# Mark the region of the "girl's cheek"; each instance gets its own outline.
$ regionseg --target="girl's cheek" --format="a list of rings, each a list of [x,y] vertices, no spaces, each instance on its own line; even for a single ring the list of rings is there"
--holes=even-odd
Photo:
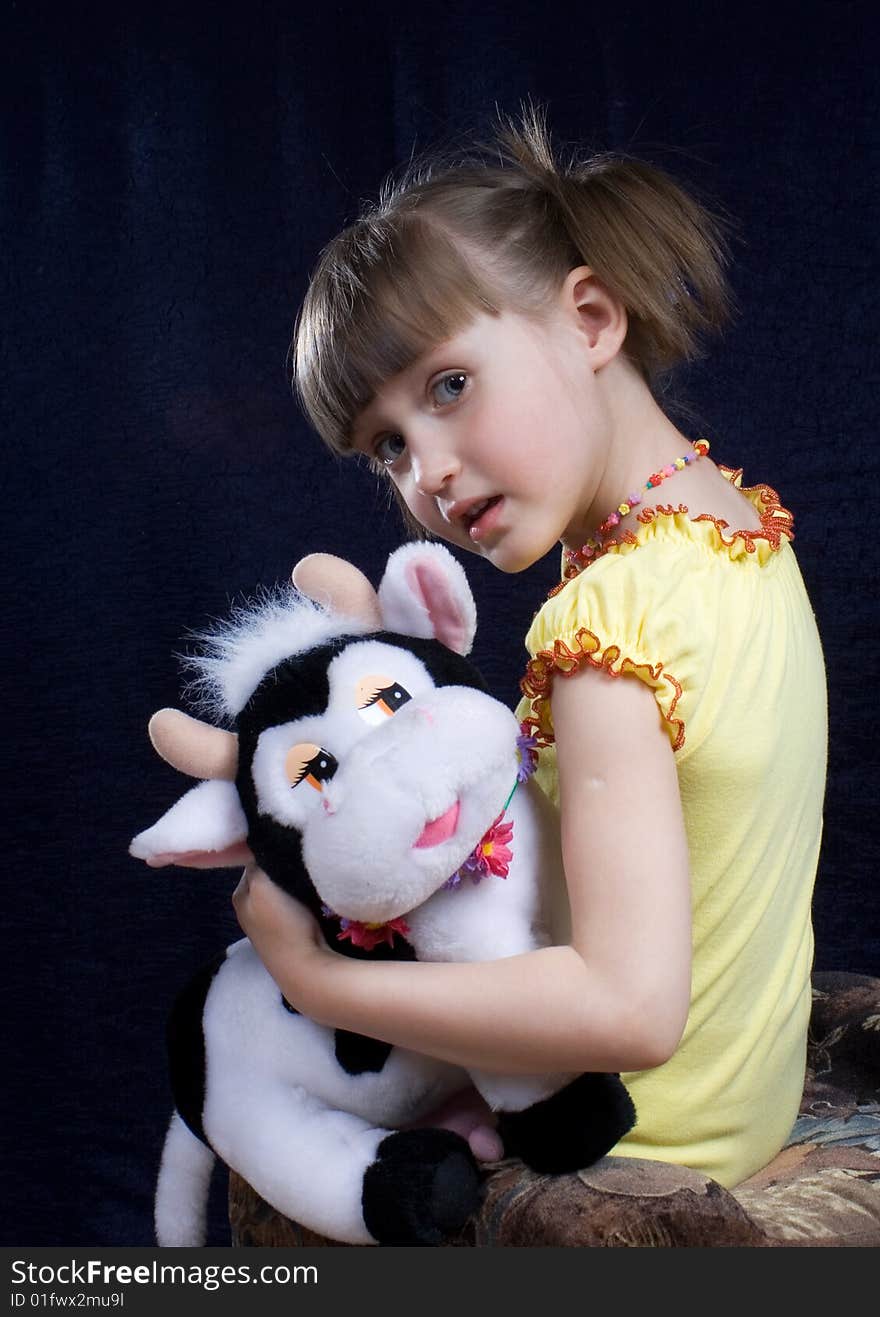
[[[423,528],[431,533],[445,540],[450,539],[450,527],[442,518],[432,498],[427,498],[417,494],[408,497],[404,492],[400,491],[403,500],[410,513]]]

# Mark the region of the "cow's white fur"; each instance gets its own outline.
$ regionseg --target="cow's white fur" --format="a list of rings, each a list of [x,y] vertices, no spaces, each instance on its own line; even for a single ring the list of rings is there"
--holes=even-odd
[[[155,1219],[162,1238],[172,1240],[180,1247],[199,1247],[204,1243],[206,1231],[206,1214],[209,1186],[215,1158],[212,1150],[194,1135],[175,1111],[164,1144],[155,1200]]]
[[[199,652],[187,656],[183,662],[194,674],[187,691],[191,700],[206,716],[228,720],[239,714],[263,677],[287,656],[304,652],[340,634],[361,634],[368,629],[363,619],[347,619],[329,614],[289,585],[263,594],[254,602],[236,607],[229,622],[219,622],[214,629],[195,635],[200,647]]]

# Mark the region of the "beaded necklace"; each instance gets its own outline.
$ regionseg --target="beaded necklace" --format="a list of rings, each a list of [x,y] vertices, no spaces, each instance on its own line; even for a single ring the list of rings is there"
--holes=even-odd
[[[579,549],[565,550],[566,567],[563,575],[568,579],[576,575],[593,560],[604,552],[603,538],[620,523],[621,519],[642,502],[642,493],[634,493],[627,498],[600,524],[596,536],[589,538]],[[652,474],[644,486],[644,493],[655,489],[668,478],[709,453],[709,442],[701,438],[694,443],[692,452],[687,453]]]

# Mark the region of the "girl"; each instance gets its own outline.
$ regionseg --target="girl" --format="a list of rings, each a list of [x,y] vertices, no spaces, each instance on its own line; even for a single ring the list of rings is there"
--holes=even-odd
[[[361,453],[389,479],[411,522],[511,574],[526,569],[561,541],[564,577],[530,625],[522,712],[540,745],[539,782],[559,805],[571,920],[558,945],[486,965],[363,964],[329,950],[310,917],[256,870],[246,874],[234,898],[238,918],[287,998],[316,1020],[467,1065],[510,1072],[620,1071],[634,1098],[639,1123],[614,1152],[683,1163],[731,1187],[769,1162],[794,1124],[803,1087],[812,953],[810,902],[820,843],[826,748],[825,678],[815,623],[791,545],[792,519],[770,487],[739,488],[739,474],[713,465],[704,442],[691,443],[665,415],[653,391],[661,373],[695,355],[700,336],[726,317],[725,248],[716,222],[665,175],[639,162],[608,157],[557,165],[540,112],[528,110],[520,127],[501,125],[493,156],[420,170],[392,190],[325,249],[306,296],[295,341],[296,384],[308,415],[333,451]],[[438,1118],[468,1133],[477,1155],[500,1155],[487,1112]]]

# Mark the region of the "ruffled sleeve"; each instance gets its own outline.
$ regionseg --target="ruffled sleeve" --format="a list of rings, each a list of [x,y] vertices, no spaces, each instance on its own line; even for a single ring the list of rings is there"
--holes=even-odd
[[[768,485],[741,488],[742,471],[721,466],[720,470],[752,503],[761,518],[761,530],[730,530],[726,522],[704,513],[691,518],[686,506],[661,505],[641,511],[638,531],[609,544],[604,555],[555,590],[535,616],[525,641],[530,658],[521,686],[524,698],[517,712],[543,747],[554,742],[549,698],[554,678],[572,674],[585,665],[603,669],[612,677],[636,677],[652,690],[663,724],[679,763],[691,754],[710,728],[712,705],[724,696],[726,672],[753,619],[761,575],[773,574],[793,538],[793,517]]]
[[[693,626],[699,627],[698,587],[693,564],[689,564],[688,589],[681,591],[681,576],[685,568],[675,543],[642,544],[637,553],[608,555],[562,587],[548,599],[533,620],[525,641],[530,657],[521,688],[530,708],[526,720],[542,746],[554,740],[549,701],[554,677],[570,675],[585,665],[602,669],[614,677],[631,676],[645,683],[652,690],[673,750],[680,751],[686,740],[685,697],[688,682],[694,677],[697,643]]]

